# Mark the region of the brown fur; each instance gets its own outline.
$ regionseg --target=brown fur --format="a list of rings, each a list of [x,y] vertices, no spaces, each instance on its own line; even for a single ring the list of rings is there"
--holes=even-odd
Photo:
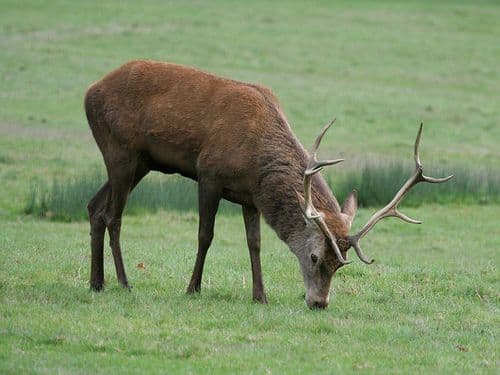
[[[91,287],[99,291],[103,286],[102,241],[107,226],[119,279],[124,286],[128,286],[121,256],[119,237],[121,216],[129,193],[149,170],[180,174],[199,182],[200,220],[198,256],[188,292],[200,291],[204,259],[213,235],[213,222],[219,199],[224,198],[243,205],[254,278],[254,299],[266,302],[260,271],[260,232],[258,225],[259,212],[284,242],[289,244],[305,233],[306,227],[295,192],[303,192],[303,176],[307,160],[306,152],[292,132],[276,98],[268,88],[223,78],[181,65],[150,61],[132,61],[113,71],[88,89],[85,99],[85,107],[90,127],[106,164],[109,179],[89,204],[92,240]],[[313,182],[313,199],[316,208],[322,212],[332,233],[338,238],[346,237],[350,225],[343,216],[339,205],[320,175],[315,175]],[[293,250],[301,262],[304,257]],[[333,275],[331,266],[327,274]]]

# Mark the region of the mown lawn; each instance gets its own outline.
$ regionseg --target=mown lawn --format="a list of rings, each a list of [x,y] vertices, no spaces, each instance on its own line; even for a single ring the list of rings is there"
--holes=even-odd
[[[496,1],[381,1],[255,2],[71,1],[0,1],[0,373],[263,373],[498,373],[499,365],[499,206],[470,204],[428,205],[403,210],[425,222],[419,227],[386,220],[364,242],[365,251],[378,260],[372,267],[356,262],[336,274],[330,309],[321,312],[307,310],[303,301],[303,285],[296,260],[268,227],[264,227],[262,263],[270,305],[262,306],[251,303],[251,274],[241,217],[232,215],[218,216],[215,241],[208,255],[202,295],[184,295],[195,257],[197,217],[194,213],[175,211],[126,216],[122,238],[126,266],[134,288],[130,294],[118,287],[109,250],[106,254],[106,292],[97,295],[88,291],[89,255],[87,222],[59,223],[26,216],[23,212],[34,182],[49,183],[54,179],[78,176],[101,167],[101,158],[88,129],[82,107],[86,86],[129,59],[148,58],[183,63],[236,79],[261,83],[275,90],[299,139],[308,147],[323,124],[335,115],[338,121],[322,144],[322,156],[347,159],[341,170],[352,171],[369,161],[411,161],[411,148],[419,122],[426,124],[421,153],[425,164],[446,170],[456,165],[466,170],[498,169],[500,157],[500,92],[497,85],[500,80],[500,7]],[[364,223],[372,209],[362,209],[356,225]]]
[[[251,303],[251,274],[241,218],[221,216],[217,223],[215,242],[209,253],[201,296],[184,295],[194,261],[196,242],[196,215],[169,213],[125,217],[123,234],[124,254],[133,289],[130,293],[118,287],[109,250],[106,259],[106,290],[99,294],[89,292],[87,284],[89,260],[88,229],[85,223],[52,223],[26,218],[2,224],[0,247],[9,251],[0,262],[0,372],[80,373],[187,372],[324,373],[362,371],[373,373],[402,372],[494,373],[498,368],[498,238],[498,207],[455,207],[425,206],[408,212],[425,220],[423,226],[410,226],[392,220],[380,225],[365,243],[365,250],[378,261],[370,267],[357,262],[344,268],[334,278],[331,306],[325,311],[309,311],[303,301],[303,285],[295,258],[267,227],[263,234],[263,269],[270,305],[264,306]],[[358,222],[365,220],[370,212],[363,209]]]

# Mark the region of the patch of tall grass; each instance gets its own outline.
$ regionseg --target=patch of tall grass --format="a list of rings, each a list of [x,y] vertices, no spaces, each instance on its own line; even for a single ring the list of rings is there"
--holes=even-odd
[[[466,204],[475,203],[486,204],[500,202],[500,170],[477,169],[473,170],[462,166],[448,166],[444,168],[425,167],[424,174],[434,177],[445,177],[453,173],[454,177],[448,183],[439,184],[421,183],[415,186],[405,198],[403,205],[416,206],[426,203],[462,203]],[[413,164],[397,162],[388,163],[368,162],[358,169],[349,171],[335,180],[330,175],[326,176],[328,182],[338,197],[345,197],[352,189],[356,189],[358,193],[358,201],[360,206],[379,206],[387,204],[413,172],[415,168]]]
[[[103,170],[97,169],[69,179],[62,179],[54,178],[50,185],[34,181],[27,197],[24,212],[29,214],[61,221],[74,221],[87,219],[87,205],[89,201],[107,179]],[[197,184],[193,181],[177,176],[168,176],[153,174],[144,179],[133,191],[130,196],[125,209],[125,214],[138,214],[142,212],[155,212],[161,209],[184,211],[197,211]],[[220,207],[221,212],[228,213],[240,212],[238,207],[230,202],[222,201]]]
[[[87,217],[86,205],[107,178],[102,170],[93,170],[78,176],[67,179],[56,179],[49,185],[33,182],[31,190],[26,199],[24,213],[57,220],[68,221],[81,220]],[[491,170],[473,170],[463,167],[447,167],[446,170],[430,167],[428,174],[432,176],[445,176],[451,172],[456,176],[446,184],[418,184],[404,200],[404,205],[415,206],[426,203],[438,203],[442,204],[455,203],[479,203],[484,204],[500,202],[500,172]],[[358,190],[359,206],[381,206],[390,201],[396,192],[410,175],[413,167],[402,163],[381,163],[369,162],[359,168],[334,176],[326,174],[326,179],[340,201],[353,189]],[[195,182],[182,177],[153,174],[144,179],[131,194],[125,212],[131,214],[161,210],[197,211],[197,186]],[[223,213],[239,213],[240,211],[236,205],[223,201],[220,208]]]

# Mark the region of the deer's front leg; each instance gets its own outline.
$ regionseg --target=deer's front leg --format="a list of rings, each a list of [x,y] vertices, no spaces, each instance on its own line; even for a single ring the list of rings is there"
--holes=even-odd
[[[191,280],[187,289],[187,293],[190,294],[201,291],[201,282],[205,258],[213,238],[215,218],[222,194],[222,188],[215,182],[200,179],[198,184],[199,214],[198,248],[197,256]]]
[[[258,302],[266,304],[268,303],[263,284],[260,257],[260,213],[255,207],[243,206],[243,215],[245,226],[248,246],[250,255],[253,281],[253,299]]]

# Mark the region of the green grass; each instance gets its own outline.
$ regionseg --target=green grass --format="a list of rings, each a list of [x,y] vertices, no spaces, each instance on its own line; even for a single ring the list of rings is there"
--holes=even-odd
[[[110,252],[106,251],[106,290],[99,294],[88,292],[88,274],[90,258],[87,223],[55,223],[24,218],[16,222],[2,223],[0,246],[11,251],[0,259],[0,372],[80,373],[188,372],[329,373],[362,371],[372,373],[402,372],[493,373],[498,369],[498,309],[500,281],[497,266],[499,261],[497,227],[499,216],[498,207],[471,206],[461,207],[426,206],[418,209],[407,209],[408,214],[423,219],[424,225],[413,226],[392,219],[380,224],[364,243],[365,251],[378,260],[373,266],[367,266],[358,261],[342,269],[334,278],[331,305],[327,311],[309,311],[304,304],[302,279],[295,258],[268,228],[264,228],[262,261],[264,277],[270,304],[262,307],[251,302],[251,275],[242,219],[223,215],[217,218],[215,241],[208,255],[201,296],[188,296],[184,294],[195,258],[197,222],[195,214],[166,213],[125,217],[123,235],[125,262],[133,288],[131,294],[118,286]],[[356,223],[360,225],[369,215],[369,210],[362,210]],[[143,262],[144,269],[135,266]]]
[[[261,83],[272,88],[279,97],[297,135],[306,146],[311,145],[321,126],[335,115],[339,120],[323,142],[322,153],[325,157],[345,157],[347,170],[374,158],[405,161],[413,143],[418,124],[423,121],[426,126],[422,141],[422,157],[427,165],[462,165],[472,168],[496,168],[500,157],[499,139],[500,97],[496,84],[500,76],[500,47],[495,38],[500,32],[497,20],[500,10],[495,2],[369,2],[318,2],[313,6],[295,2],[272,6],[263,2],[244,3],[222,1],[210,4],[155,2],[141,4],[134,2],[69,2],[5,1],[0,4],[1,91],[0,100],[0,177],[4,193],[0,201],[0,216],[13,217],[29,192],[33,175],[50,180],[55,173],[61,177],[78,175],[101,160],[90,134],[82,108],[83,96],[87,86],[130,58],[149,58],[184,63],[237,79]]]
[[[265,2],[65,1],[0,1],[0,319],[0,373],[333,373],[498,373],[499,207],[491,197],[498,193],[500,70],[500,7],[496,1],[369,1]],[[270,306],[252,304],[250,270],[241,217],[222,214],[217,218],[216,239],[208,257],[202,295],[191,297],[184,294],[196,253],[197,214],[171,206],[173,211],[144,212],[161,197],[167,205],[186,204],[168,198],[179,195],[158,177],[151,179],[135,207],[124,218],[123,242],[125,261],[134,290],[129,294],[117,287],[110,255],[106,253],[106,292],[99,294],[88,293],[89,252],[88,223],[39,220],[23,213],[35,182],[46,189],[48,207],[50,191],[60,198],[73,194],[71,212],[82,212],[84,189],[77,184],[102,161],[85,119],[82,102],[86,87],[120,64],[140,57],[184,63],[239,80],[258,82],[272,88],[280,99],[294,131],[308,148],[323,124],[335,115],[338,121],[322,143],[321,157],[345,158],[347,162],[331,171],[331,183],[340,199],[346,193],[341,189],[358,185],[363,205],[393,190],[380,176],[399,177],[401,165],[409,165],[417,124],[425,122],[420,155],[432,174],[456,173],[456,180],[410,196],[403,211],[424,221],[422,227],[386,220],[363,243],[366,252],[378,260],[371,268],[357,262],[341,270],[334,280],[334,293],[329,311],[313,312],[304,307],[302,280],[294,257],[265,225],[263,229],[263,266]],[[363,169],[366,164],[387,165],[395,162],[397,166],[385,170]],[[355,226],[366,220],[371,210],[362,210]],[[423,194],[436,204],[418,205]]]
[[[34,181],[26,198],[24,213],[61,221],[86,220],[88,215],[86,208],[88,202],[106,180],[105,173],[100,169],[91,169],[87,173],[61,180],[54,178],[50,186]],[[453,171],[454,179],[445,185],[419,184],[404,200],[404,206],[416,206],[427,203],[477,203],[484,204],[500,202],[500,174],[492,170],[472,170],[459,166],[431,170],[431,175],[444,176]],[[401,163],[376,163],[372,162],[351,171],[326,174],[327,181],[341,202],[353,188],[358,190],[360,207],[379,206],[387,204],[412,173],[414,166]],[[140,183],[131,195],[126,208],[126,214],[136,214],[146,212],[156,212],[160,209],[197,212],[197,184],[190,180],[173,176],[166,177],[153,174]],[[223,200],[220,207],[220,214],[240,213],[238,206]]]
[[[23,211],[27,214],[59,221],[87,220],[87,204],[107,179],[103,170],[95,168],[78,176],[62,180],[55,178],[48,187],[42,182],[33,181],[30,192],[26,197],[25,205]],[[132,193],[126,207],[125,214],[140,214],[146,212],[156,212],[160,210],[197,211],[198,203],[197,184],[191,180],[176,176],[166,177],[155,173],[142,181]],[[227,201],[223,200],[220,205],[220,213],[224,214],[240,212],[240,207]]]
[[[483,168],[472,169],[459,165],[452,165],[436,168],[427,168],[424,164],[424,173],[429,176],[444,177],[453,174],[453,179],[446,183],[441,185],[423,183],[416,185],[404,200],[401,206],[417,206],[422,204],[435,203],[447,204],[451,203],[460,204],[476,203],[483,204],[500,203],[500,171],[492,169],[488,170]],[[328,182],[338,196],[345,197],[354,187],[358,192],[359,205],[363,207],[385,205],[393,198],[395,194],[414,172],[415,168],[414,164],[397,162],[387,163],[379,163],[371,161],[356,169],[345,172],[339,176],[331,174],[327,176]]]

